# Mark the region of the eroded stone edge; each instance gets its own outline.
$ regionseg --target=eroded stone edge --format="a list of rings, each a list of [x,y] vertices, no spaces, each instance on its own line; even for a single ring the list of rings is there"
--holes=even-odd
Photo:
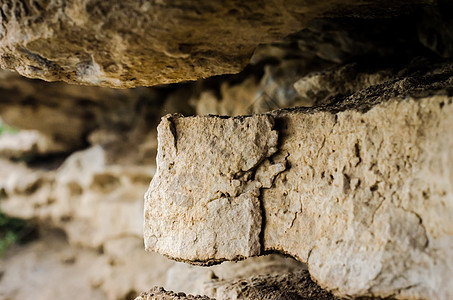
[[[238,255],[232,258],[220,258],[204,260],[191,260],[173,256],[166,253],[160,253],[170,259],[195,265],[206,266],[217,264],[226,261],[237,261],[245,259],[252,256],[259,256],[265,254],[264,245],[264,228],[265,224],[263,221],[263,203],[261,197],[261,189],[272,189],[272,184],[277,175],[285,171],[287,166],[286,161],[287,155],[280,155],[278,145],[268,145],[267,154],[262,155],[260,159],[254,166],[245,172],[249,174],[249,179],[243,181],[249,184],[250,189],[256,189],[258,195],[251,194],[259,201],[259,207],[260,231],[258,234],[259,248],[258,252],[253,255],[249,256]],[[165,140],[167,143],[166,150],[171,152],[170,155],[176,155],[178,150],[177,147],[178,133],[174,123],[176,118],[183,118],[184,116],[180,114],[170,114],[163,117],[160,124],[162,131],[161,135],[167,135]],[[206,116],[184,117],[187,118],[206,118],[229,119],[237,119],[241,120],[249,118],[254,118],[257,116],[240,116],[236,117],[216,116]],[[259,116],[264,117],[271,122],[272,127],[270,131],[278,135],[278,130],[275,129],[275,124],[274,117],[269,114],[262,114]],[[145,220],[148,202],[151,197],[153,184],[151,184],[145,195]],[[147,251],[156,251],[151,247],[145,245]],[[242,194],[250,192],[246,190],[234,198],[240,197]],[[154,178],[159,178],[159,167]],[[147,227],[147,222],[145,222],[145,232]],[[258,176],[263,182],[255,178]],[[145,237],[145,243],[146,245],[146,235]],[[258,188],[255,187],[259,184]]]

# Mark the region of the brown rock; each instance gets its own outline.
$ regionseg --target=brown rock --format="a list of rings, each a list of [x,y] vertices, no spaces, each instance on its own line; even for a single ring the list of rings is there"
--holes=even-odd
[[[320,288],[316,283],[311,280],[310,275],[306,269],[298,272],[278,274],[257,276],[235,281],[218,281],[211,284],[212,293],[214,293],[217,300],[238,299],[267,299],[271,300],[284,299],[330,300],[341,299],[334,296],[329,292]]]
[[[0,67],[8,69],[13,69],[25,76],[53,81],[126,88],[199,79],[219,74],[236,73],[244,67],[258,44],[275,41],[304,28],[311,19],[324,15],[373,16],[387,14],[389,10],[397,11],[406,1],[389,1],[369,2],[323,0],[315,2],[302,0],[247,2],[232,0],[222,2],[181,0],[176,2],[122,1],[85,0],[57,1],[5,0],[0,7]],[[431,1],[413,1],[412,5]]]
[[[155,287],[146,293],[142,293],[139,297],[135,298],[135,300],[208,300],[212,299],[206,296],[202,296],[196,295],[197,296],[189,295],[185,295],[187,294],[180,292],[181,293],[170,292],[172,291],[167,291],[161,287]]]

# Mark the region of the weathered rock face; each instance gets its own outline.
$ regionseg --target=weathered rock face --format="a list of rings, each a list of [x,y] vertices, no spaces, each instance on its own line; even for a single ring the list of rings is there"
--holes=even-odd
[[[337,294],[359,296],[393,296],[399,298],[450,298],[453,294],[448,282],[453,272],[451,268],[453,243],[451,213],[453,159],[451,153],[453,138],[449,130],[452,125],[452,99],[448,88],[451,84],[451,63],[426,72],[421,77],[419,73],[364,89],[333,105],[311,109],[284,110],[262,115],[235,118],[166,116],[159,126],[157,169],[146,198],[145,209],[145,244],[148,250],[158,251],[179,260],[206,263],[260,254],[270,250],[285,252],[308,264],[310,272],[317,282]]]
[[[128,90],[115,90],[106,88],[74,86],[63,83],[50,83],[24,78],[13,72],[1,71],[0,76],[0,114],[4,122],[17,128],[16,132],[0,134],[0,172],[1,210],[9,215],[31,220],[40,225],[55,226],[64,230],[72,244],[101,248],[110,240],[126,236],[142,237],[143,207],[143,194],[155,171],[156,135],[155,128],[162,113],[157,107],[162,106],[167,96],[165,89],[140,88]],[[173,109],[179,110],[175,104]]]
[[[199,79],[214,75],[238,72],[244,67],[258,44],[275,41],[304,28],[313,17],[338,15],[367,16],[386,15],[389,9],[407,11],[407,1],[367,1],[363,2],[349,1],[305,1],[291,0],[280,2],[269,1],[244,3],[236,0],[224,1],[220,3],[209,1],[192,1],[184,0],[175,2],[153,1],[122,1],[118,3],[114,1],[88,0],[56,1],[7,0],[2,2],[0,9],[0,67],[8,69],[13,69],[25,76],[53,81],[126,88]],[[411,6],[432,1],[412,1]]]
[[[105,144],[112,139],[133,127],[139,127],[136,121],[140,113],[152,116],[149,106],[158,106],[162,104],[162,96],[157,89],[141,88],[126,90],[118,90],[96,87],[83,87],[59,83],[47,83],[40,80],[27,79],[13,72],[7,71],[0,71],[0,91],[1,95],[0,108],[0,114],[3,121],[9,125],[22,129],[38,131],[48,139],[61,146],[60,152],[69,152],[86,147],[89,142]],[[104,131],[103,140],[88,141],[90,134],[100,129]],[[154,114],[159,115],[159,109],[152,107]],[[142,125],[154,128],[155,124],[151,123]],[[137,106],[144,108],[137,114]],[[47,154],[55,152],[49,150]]]
[[[109,241],[104,248],[103,254],[93,249],[79,248],[69,245],[61,233],[48,232],[41,234],[40,239],[24,246],[17,246],[6,253],[4,257],[0,257],[0,272],[2,276],[0,283],[0,299],[43,299],[73,297],[88,299],[105,300],[130,299],[144,290],[148,290],[150,285],[165,285],[166,272],[174,263],[155,253],[151,254],[143,252],[142,239],[135,237],[124,237]],[[148,268],[146,273],[142,268]]]
[[[143,195],[155,170],[156,136],[155,127],[163,112],[179,111],[188,114],[193,113],[198,102],[196,90],[201,83],[184,85],[177,88],[144,88],[129,90],[111,90],[106,88],[73,86],[62,83],[46,83],[21,77],[14,72],[0,72],[0,86],[1,96],[0,113],[7,123],[21,128],[0,135],[0,207],[4,213],[29,220],[42,227],[52,226],[64,230],[67,238],[49,239],[45,236],[27,248],[12,252],[0,260],[0,271],[3,275],[0,281],[1,297],[21,298],[58,296],[66,291],[76,291],[85,298],[102,299],[126,299],[157,284],[173,291],[204,295],[216,295],[208,285],[221,280],[237,280],[251,276],[286,273],[301,268],[301,264],[291,259],[275,256],[258,258],[240,263],[224,264],[209,268],[182,267],[158,254],[147,254],[142,246]],[[35,265],[44,271],[39,292],[32,285]],[[232,86],[235,90],[247,91],[245,82]],[[188,105],[188,93],[195,103]],[[63,274],[72,274],[70,283]],[[80,249],[79,245],[97,250]],[[261,88],[267,87],[266,83],[261,83]],[[30,288],[21,288],[24,284]]]
[[[199,296],[187,295],[183,293],[168,292],[161,288],[154,288],[148,292],[143,294],[136,298],[136,300],[168,300],[215,299],[221,300],[234,299],[296,299],[319,300],[335,300],[340,298],[335,297],[327,291],[323,290],[315,283],[311,280],[309,272],[305,270],[298,272],[257,276],[241,280],[221,281],[212,284],[210,288],[214,298],[206,296]]]
[[[140,200],[147,182],[152,176],[153,171],[152,167],[122,167],[119,173],[118,166],[106,164],[106,154],[100,146],[74,154],[59,168],[51,171],[40,169],[27,168],[24,163],[13,163],[1,159],[2,173],[0,177],[1,186],[3,193],[2,210],[11,215],[26,219],[34,219],[40,223],[46,223],[64,229],[67,233],[71,243],[97,248],[102,246],[109,240],[125,236],[142,237],[142,204]]]
[[[172,257],[180,257],[190,261],[228,260],[260,254],[259,234],[261,230],[260,202],[258,198],[260,185],[254,182],[248,182],[252,170],[277,150],[277,132],[271,129],[274,124],[269,116],[260,116],[253,119],[249,118],[228,119],[205,117],[191,119],[171,117],[164,118],[159,127],[160,143],[157,161],[159,165],[157,172],[159,180],[154,180],[149,190],[151,194],[148,199],[146,214],[145,235],[146,247]],[[237,152],[231,151],[236,143],[243,145]],[[200,149],[197,145],[207,145],[206,149]],[[218,180],[207,185],[214,177]],[[191,226],[187,226],[187,219],[191,220]],[[235,224],[236,231],[229,230]],[[193,143],[192,137],[199,143]],[[162,232],[163,228],[167,233]]]
[[[186,295],[185,293],[179,292],[181,293],[176,293],[171,291],[167,291],[161,287],[155,287],[148,292],[146,293],[142,293],[138,298],[137,296],[136,300],[210,300],[212,299],[206,296],[196,295]]]
[[[245,260],[234,262],[226,262],[208,267],[202,266],[196,266],[184,263],[175,263],[167,272],[166,288],[176,292],[183,291],[190,294],[197,295],[205,295],[217,299],[222,297],[220,292],[216,292],[221,288],[230,286],[232,282],[236,282],[242,279],[246,279],[257,276],[268,275],[282,275],[306,269],[306,265],[291,258],[276,254],[269,255],[252,257]]]
[[[0,7],[0,64],[28,76],[74,83],[123,87],[181,81],[241,70],[255,49],[251,62],[242,73],[161,87],[120,90],[49,83],[23,78],[12,72],[0,72],[0,116],[6,124],[18,127],[21,131],[0,135],[0,207],[4,213],[65,230],[71,251],[62,258],[64,268],[83,278],[77,289],[94,289],[93,298],[126,299],[157,284],[168,290],[217,298],[244,298],[319,297],[328,293],[313,289],[303,263],[277,256],[254,256],[274,251],[283,252],[309,264],[311,274],[324,287],[343,297],[368,295],[423,298],[448,298],[451,257],[450,212],[451,180],[450,137],[451,63],[444,59],[452,56],[450,4],[445,1],[317,1],[293,1],[252,3],[166,2],[75,0],[62,3],[55,1],[3,1]],[[156,126],[161,116],[169,113],[237,115],[260,114],[249,118],[167,116],[160,127],[159,171],[148,194],[146,246],[177,259],[202,264],[253,257],[238,263],[221,264],[208,268],[171,262],[157,255],[146,257],[142,247],[143,195],[156,169],[154,160],[157,151]],[[41,265],[26,252],[1,261],[0,291],[7,297],[29,298],[31,290],[16,291],[18,274],[33,282],[30,264],[44,267],[58,254],[50,246]],[[157,289],[142,297],[170,299],[190,297]],[[56,286],[54,297],[69,285],[42,280],[44,287]],[[49,278],[63,278],[60,264],[49,272]],[[272,110],[298,106],[318,108],[277,111]],[[83,252],[77,245],[97,248]],[[89,277],[79,271],[89,268]],[[46,289],[35,294],[47,296]],[[267,44],[287,36],[282,42]],[[14,273],[14,265],[24,268]]]
[[[307,270],[303,270],[297,272],[278,274],[271,274],[259,276],[233,281],[221,281],[214,283],[211,287],[216,299],[220,300],[235,299],[306,299],[332,300],[341,299],[334,296],[326,290],[322,290],[318,285],[311,280],[310,275]]]

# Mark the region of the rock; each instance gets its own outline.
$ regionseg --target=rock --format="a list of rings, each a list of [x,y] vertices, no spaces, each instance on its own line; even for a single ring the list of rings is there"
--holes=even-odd
[[[71,243],[98,248],[108,241],[123,236],[134,236],[138,238],[142,236],[143,209],[142,198],[148,182],[152,177],[154,170],[152,166],[120,166],[108,163],[107,154],[99,145],[80,152],[74,153],[57,170],[50,170],[30,168],[23,163],[15,163],[1,160],[3,174],[0,174],[0,184],[5,196],[1,203],[1,207],[4,212],[10,215],[26,219],[34,219],[38,222],[64,229]]]
[[[327,291],[321,289],[316,283],[311,280],[310,275],[306,269],[298,272],[278,274],[257,276],[245,279],[233,281],[219,281],[211,285],[212,291],[216,296],[215,299],[221,300],[234,299],[287,299],[328,300],[341,299],[334,296]]]
[[[0,299],[43,299],[64,298],[68,296],[86,299],[106,299],[113,300],[130,298],[139,294],[143,290],[148,289],[150,284],[165,285],[165,273],[174,263],[157,254],[144,253],[141,239],[132,237],[121,238],[110,243],[102,254],[92,249],[75,247],[68,244],[61,232],[42,232],[40,239],[23,246],[16,246],[8,251],[4,257],[0,257]],[[124,252],[118,257],[118,250],[110,251],[117,246],[123,247]]]
[[[92,133],[100,128],[104,129],[115,128],[117,136],[131,127],[134,127],[137,117],[136,106],[142,105],[142,113],[149,113],[146,103],[159,115],[159,110],[155,107],[161,104],[160,100],[162,96],[157,89],[141,88],[126,90],[116,90],[105,88],[75,86],[57,82],[49,83],[39,80],[27,79],[13,72],[0,70],[0,91],[2,98],[0,102],[0,111],[1,119],[8,125],[21,129],[38,131],[48,139],[64,148],[59,152],[71,152],[87,146],[87,137]]]
[[[37,131],[31,130],[25,130],[15,133],[4,133],[0,135],[0,156],[12,159],[18,159],[25,158],[28,156],[43,155],[64,152],[66,149],[65,145],[61,144],[50,139],[48,136],[44,135]]]
[[[445,299],[453,296],[453,291],[447,282],[453,273],[451,268],[453,243],[451,213],[453,158],[450,154],[453,143],[449,128],[453,125],[453,107],[449,89],[453,69],[451,63],[439,67],[434,65],[423,73],[417,71],[400,78],[363,89],[329,106],[281,110],[267,114],[235,118],[166,116],[158,127],[158,167],[146,197],[145,210],[145,243],[147,250],[156,251],[178,260],[204,264],[262,254],[266,251],[284,252],[308,264],[311,275],[322,286],[337,295]]]
[[[208,267],[195,266],[183,263],[175,263],[167,272],[166,288],[176,292],[183,292],[196,295],[206,295],[216,299],[220,296],[213,287],[213,285],[223,285],[218,282],[234,282],[239,280],[257,276],[283,274],[300,270],[305,268],[305,265],[291,258],[276,254],[253,257],[237,262],[226,262]]]
[[[64,3],[57,1],[29,1],[9,0],[1,4],[0,41],[0,66],[5,69],[13,69],[25,76],[53,81],[124,88],[152,85],[204,78],[215,75],[239,72],[246,65],[258,43],[271,43],[303,29],[313,18],[325,15],[334,16],[374,17],[405,12],[407,8],[432,2],[425,0],[414,1],[408,6],[406,1],[357,2],[353,1],[323,1],[315,2],[295,0],[280,2],[269,1],[245,3],[235,0],[219,3],[208,1],[149,2],[123,1],[74,0]]]
[[[169,94],[164,88],[139,88],[131,90],[114,90],[109,88],[74,86],[63,83],[50,83],[24,78],[13,72],[1,71],[0,76],[0,90],[2,97],[0,104],[0,113],[3,121],[17,128],[14,133],[1,133],[0,138],[0,190],[2,197],[0,208],[9,215],[31,220],[41,226],[51,226],[63,229],[68,235],[70,243],[98,248],[102,248],[108,240],[124,236],[142,237],[143,207],[143,195],[155,170],[154,158],[157,146],[155,128],[161,115],[159,107]]]
[[[428,13],[415,8],[407,7],[407,11],[403,14],[396,16],[387,15],[372,19],[342,16],[338,18],[318,18],[313,20],[307,28],[291,36],[291,39],[297,41],[297,46],[302,53],[310,53],[323,60],[342,64],[354,61],[365,61],[369,63],[381,62],[381,64],[391,62],[396,65],[408,58],[420,55],[428,55],[429,51],[417,33],[417,29],[422,21],[427,17]],[[432,19],[424,23],[433,27],[440,21]],[[439,9],[437,5],[431,6],[427,5],[426,9],[435,11]]]
[[[111,239],[105,242],[103,259],[104,263],[108,263],[107,272],[98,277],[91,276],[96,282],[101,284],[100,287],[105,293],[109,299],[124,299],[128,297],[132,299],[133,295],[137,295],[142,291],[149,289],[149,286],[155,285],[164,286],[167,272],[175,263],[156,253],[150,255],[144,251],[142,238],[138,238],[134,236],[126,236],[115,239]]]
[[[196,295],[205,295],[214,299],[336,299],[330,293],[322,289],[310,279],[310,275],[304,269],[304,265],[294,260],[275,254],[266,256],[249,258],[238,262],[227,262],[209,267],[201,267],[178,263],[171,267],[168,272],[166,286],[173,291],[181,291]]]
[[[204,296],[197,295],[195,296],[191,295],[187,295],[184,293],[176,293],[169,291],[167,291],[161,287],[156,287],[147,292],[148,293],[143,293],[138,297],[134,299],[137,300],[198,300],[196,299],[203,300],[210,300],[211,298]]]
[[[417,25],[418,36],[421,42],[421,43],[440,56],[447,58],[453,57],[453,26],[452,11],[453,7],[451,1],[439,0],[437,7],[427,7],[424,9],[424,13]]]
[[[311,104],[309,106],[317,106],[329,104],[335,101],[335,99],[343,96],[350,95],[361,90],[396,79],[397,72],[393,70],[377,70],[370,69],[361,70],[357,64],[349,64],[338,67],[332,67],[319,72],[314,72],[310,73],[296,81],[293,85],[297,93],[302,100],[298,101],[304,101]]]
[[[27,79],[8,71],[0,71],[0,117],[9,125],[19,128],[18,133],[0,135],[0,208],[8,214],[28,219],[42,227],[58,227],[66,232],[69,244],[60,251],[41,243],[42,262],[54,262],[48,276],[53,282],[42,281],[35,297],[55,298],[69,283],[58,285],[64,269],[75,278],[83,275],[83,286],[76,280],[83,298],[129,299],[157,284],[172,291],[218,298],[241,297],[283,297],[310,291],[304,265],[292,259],[257,257],[278,250],[308,263],[315,280],[338,295],[449,298],[450,269],[448,224],[450,190],[442,188],[449,185],[447,144],[449,140],[447,121],[451,92],[451,63],[441,57],[451,57],[449,6],[445,1],[377,1],[317,1],[285,1],[281,3],[241,3],[232,0],[222,4],[182,1],[177,3],[85,0],[39,2],[7,0],[0,7],[0,63],[33,77],[77,83],[121,87],[179,81],[240,70],[258,43],[279,40],[293,31],[279,43],[260,44],[242,73],[165,86],[124,90],[78,86]],[[147,245],[180,260],[204,265],[255,256],[240,262],[224,263],[207,268],[171,263],[156,254],[146,255],[142,248],[143,196],[155,171],[157,124],[161,116],[168,113],[236,115],[261,114],[256,117],[209,117],[184,119],[174,114],[161,127],[171,141],[159,154],[161,162],[167,160],[168,182],[150,190],[154,207],[148,206]],[[11,264],[3,280],[11,298],[31,298],[34,292],[13,294],[24,282],[11,283],[11,275],[23,276],[28,283],[33,266],[47,268],[31,255],[21,256],[7,256]],[[277,108],[320,106],[324,107],[266,113]],[[442,154],[443,164],[424,153]],[[187,297],[157,290],[162,297]],[[88,260],[78,245],[91,248]],[[432,208],[446,204],[442,214]],[[160,164],[160,181],[166,169]],[[431,180],[424,179],[433,168]],[[434,120],[441,125],[435,132]]]
[[[169,115],[164,117],[158,128],[159,136],[159,147],[157,161],[159,166],[157,172],[159,180],[153,181],[149,189],[145,211],[145,247],[149,250],[154,250],[172,257],[180,257],[185,260],[194,262],[199,261],[204,262],[228,260],[256,255],[260,252],[259,234],[261,230],[260,202],[258,198],[260,185],[255,182],[248,184],[248,180],[259,163],[274,153],[277,145],[277,132],[273,130],[272,118],[265,116],[231,119],[205,117],[183,118]],[[235,152],[231,151],[236,143],[242,144],[241,149]],[[192,138],[196,139],[200,145],[208,145],[203,149],[194,144]],[[215,177],[218,181],[206,184]],[[205,130],[200,131],[200,123]],[[187,226],[188,219],[192,226]]]

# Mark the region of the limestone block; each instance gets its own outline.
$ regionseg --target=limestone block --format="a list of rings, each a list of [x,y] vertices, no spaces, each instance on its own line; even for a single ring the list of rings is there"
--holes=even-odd
[[[250,180],[255,168],[264,160],[276,151],[277,141],[277,133],[273,128],[272,118],[264,115],[253,118],[239,118],[201,117],[185,118],[169,115],[164,118],[158,128],[158,138],[159,144],[157,160],[159,165],[157,172],[160,180],[153,181],[148,192],[145,216],[145,245],[148,250],[155,250],[166,255],[194,262],[221,261],[256,255],[260,253],[259,235],[261,230],[261,219],[259,195],[260,183]],[[234,146],[241,144],[240,149]]]
[[[335,105],[310,109],[288,109],[261,115],[232,118],[210,116],[194,117],[166,116],[159,125],[157,171],[146,196],[145,211],[145,243],[147,250],[156,251],[176,259],[202,264],[262,254],[266,251],[284,252],[307,264],[315,282],[339,295],[443,299],[453,297],[453,290],[449,282],[453,274],[453,223],[451,217],[453,213],[453,136],[450,129],[453,125],[453,99],[444,88],[450,84],[451,66],[446,65],[440,70],[429,72],[425,76],[413,77],[374,86],[354,94]]]
[[[326,1],[288,0],[283,2],[267,1],[245,1],[232,0],[219,2],[182,0],[178,1],[125,1],[85,0],[57,1],[5,0],[0,7],[0,66],[5,69],[13,69],[25,76],[44,80],[124,88],[152,85],[198,79],[220,74],[235,73],[246,65],[257,45],[276,41],[303,28],[314,18],[325,15],[332,16],[373,16],[387,14],[389,10],[398,11],[401,6],[407,6],[407,1],[339,1]],[[411,5],[432,1],[412,1]]]

